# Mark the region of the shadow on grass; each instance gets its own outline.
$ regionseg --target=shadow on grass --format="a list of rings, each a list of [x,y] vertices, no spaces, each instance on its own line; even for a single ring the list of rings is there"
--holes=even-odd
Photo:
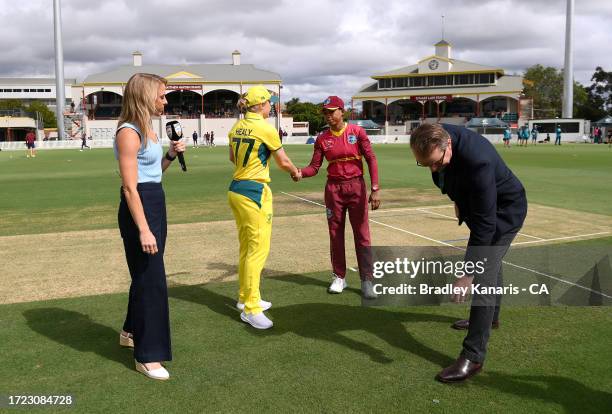
[[[49,308],[32,309],[24,311],[23,315],[26,319],[28,326],[34,331],[62,345],[67,346],[77,351],[94,353],[106,359],[122,364],[128,368],[133,369],[133,359],[131,351],[120,348],[118,341],[118,331],[102,324],[92,321],[89,316],[78,312],[53,307]]]
[[[604,391],[592,389],[573,379],[559,376],[529,375],[509,375],[496,372],[487,372],[485,375],[478,377],[476,382],[480,385],[487,388],[493,388],[504,393],[513,394],[522,398],[561,405],[566,413],[600,413],[609,412],[612,408],[612,394]]]
[[[331,273],[329,280],[325,281],[310,277],[299,274],[289,274],[286,272],[276,272],[272,271],[271,276],[275,281],[279,281],[296,284],[302,286],[312,286],[321,288],[325,289],[322,291],[326,293],[328,288],[331,283]],[[344,289],[344,292],[352,292],[361,298],[361,289],[348,287]],[[357,283],[361,283],[357,277]]]
[[[291,333],[307,338],[330,342],[366,355],[373,361],[380,363],[389,363],[393,361],[381,350],[343,334],[342,332],[363,331],[376,336],[392,346],[412,354],[439,366],[446,366],[452,363],[454,359],[419,342],[405,328],[404,323],[437,322],[445,324],[444,329],[448,323],[453,322],[455,318],[435,314],[411,313],[400,310],[395,311],[383,309],[331,303],[301,303],[282,307],[274,307],[268,311],[276,325],[271,330],[263,331],[248,329],[249,333],[255,336],[273,336]],[[239,313],[235,308],[235,299],[215,292],[202,285],[185,286],[175,285],[168,290],[171,297],[205,306],[218,314],[237,322],[240,322]],[[316,279],[301,275],[288,275],[271,279],[299,284],[327,287],[326,283]]]

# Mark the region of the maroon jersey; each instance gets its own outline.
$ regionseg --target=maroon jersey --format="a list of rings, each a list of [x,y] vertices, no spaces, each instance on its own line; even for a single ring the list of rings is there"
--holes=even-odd
[[[347,124],[343,130],[338,134],[329,129],[322,132],[315,141],[313,157],[309,165],[301,170],[303,178],[310,177],[317,174],[324,157],[328,162],[327,172],[329,180],[346,180],[356,177],[363,176],[363,157],[367,162],[371,180],[372,188],[378,188],[378,170],[376,157],[372,149],[371,144],[364,129],[357,125]]]
[[[35,142],[36,138],[35,134],[32,132],[28,132],[26,135],[25,139],[26,143],[31,144]]]

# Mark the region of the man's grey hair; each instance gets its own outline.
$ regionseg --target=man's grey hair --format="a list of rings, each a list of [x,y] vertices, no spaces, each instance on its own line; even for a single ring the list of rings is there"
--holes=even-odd
[[[448,140],[450,136],[444,128],[439,124],[422,124],[413,131],[410,138],[410,145],[414,152],[422,156],[429,156],[435,148],[440,148],[441,150],[445,150],[448,144]]]

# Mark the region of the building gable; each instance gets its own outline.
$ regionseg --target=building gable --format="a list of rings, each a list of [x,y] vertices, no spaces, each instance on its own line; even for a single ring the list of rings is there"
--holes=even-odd
[[[423,59],[418,62],[418,74],[434,74],[448,72],[452,71],[453,65],[452,60],[439,56],[434,55]]]
[[[200,80],[203,78],[201,76],[185,71],[181,71],[164,77],[167,79],[180,80],[188,79],[193,80],[195,79]]]

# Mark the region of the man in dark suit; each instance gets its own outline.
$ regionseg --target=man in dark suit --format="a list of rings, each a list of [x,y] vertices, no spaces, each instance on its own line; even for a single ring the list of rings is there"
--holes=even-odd
[[[522,226],[527,212],[527,200],[523,185],[507,166],[491,143],[479,134],[462,127],[443,124],[423,124],[412,132],[410,144],[418,165],[430,168],[435,185],[455,203],[455,212],[460,225],[465,222],[471,231],[464,260],[474,262],[483,260],[486,264],[484,273],[459,278],[454,282],[454,287],[469,288],[474,282],[484,286],[503,287],[501,270],[502,260],[514,238]],[[435,378],[442,382],[458,382],[463,381],[478,373],[482,368],[486,354],[486,348],[492,325],[498,324],[501,295],[490,295],[475,293],[473,297],[469,321],[458,321],[459,329],[467,329],[468,333],[463,342],[463,350],[455,363],[441,371]],[[465,301],[465,296],[453,295],[453,301],[460,303]]]

